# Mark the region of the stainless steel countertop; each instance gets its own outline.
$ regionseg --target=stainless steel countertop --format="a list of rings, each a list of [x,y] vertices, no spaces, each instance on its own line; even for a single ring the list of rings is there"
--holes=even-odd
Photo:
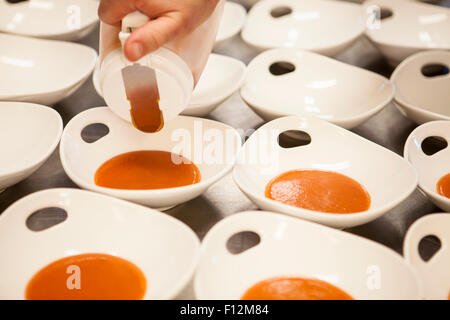
[[[201,239],[213,225],[226,216],[243,211],[256,209],[255,205],[245,197],[232,180],[231,175],[227,175],[201,196],[165,212],[187,223]],[[420,191],[416,191],[398,206],[380,218],[368,224],[346,230],[348,231],[379,242],[401,253],[404,235],[410,225],[417,219],[426,214],[442,211],[430,202]],[[417,125],[406,118],[391,104],[378,114],[352,131],[401,155],[406,138]],[[62,187],[78,188],[63,171],[59,156],[58,148],[43,166],[27,179],[9,188],[0,194],[0,212],[4,211],[13,202],[33,192],[44,189]],[[264,123],[241,99],[238,93],[234,95],[207,117],[225,123],[237,128],[247,129],[259,127]],[[393,70],[366,38],[363,38],[336,59],[374,71],[388,77]],[[104,106],[104,101],[96,93],[90,78],[81,88],[72,95],[54,106],[63,118],[64,125],[79,112],[93,107]],[[215,52],[237,58],[247,63],[255,56],[256,52],[242,41],[239,36],[220,47]],[[98,50],[98,28],[80,42]],[[441,1],[441,5],[450,7],[450,0]],[[240,244],[244,245],[246,239],[242,238]]]

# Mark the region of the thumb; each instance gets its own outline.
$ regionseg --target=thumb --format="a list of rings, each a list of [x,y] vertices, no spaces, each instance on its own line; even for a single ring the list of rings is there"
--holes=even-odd
[[[174,14],[168,14],[161,16],[154,20],[152,20],[135,30],[126,41],[124,50],[126,56],[130,61],[134,61],[138,60],[147,54],[157,49],[173,39],[177,34],[181,26],[181,19],[173,13]]]

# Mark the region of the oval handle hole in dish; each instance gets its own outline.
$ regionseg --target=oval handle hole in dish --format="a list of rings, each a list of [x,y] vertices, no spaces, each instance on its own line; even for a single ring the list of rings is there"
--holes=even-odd
[[[81,138],[87,143],[93,143],[97,141],[105,136],[109,133],[109,127],[104,124],[100,123],[93,123],[95,124],[86,125],[81,132]]]
[[[286,6],[280,6],[272,9],[270,13],[273,18],[279,18],[288,15],[292,13],[292,9],[290,7]]]
[[[312,140],[310,135],[307,133],[303,131],[297,130],[289,130],[282,132],[278,137],[278,144],[283,148],[292,148],[296,147],[303,146],[310,144]]]
[[[421,146],[422,150],[426,155],[431,156],[444,149],[448,147],[448,142],[442,137],[434,136],[430,136],[423,140]]]
[[[393,16],[393,11],[389,8],[385,7],[381,7],[379,10],[379,17],[376,18],[380,18],[378,19],[383,20]]]
[[[227,250],[232,254],[236,255],[244,252],[256,246],[260,243],[261,239],[257,233],[250,231],[244,231],[235,234],[229,238],[226,244]]]
[[[426,77],[430,77],[428,78],[442,76],[449,74],[449,67],[445,65],[441,64],[427,64],[421,68],[421,73]]]
[[[15,4],[17,3],[29,1],[30,0],[7,0],[5,1],[11,4]]]
[[[67,219],[67,212],[63,209],[56,207],[48,207],[36,211],[31,214],[26,220],[26,227],[32,231],[42,231],[50,228],[63,222]]]
[[[287,74],[292,72],[296,69],[295,65],[289,62],[285,61],[278,61],[280,62],[276,62],[270,65],[269,70],[272,75],[278,76]]]
[[[420,240],[419,244],[418,249],[420,257],[426,262],[427,262],[440,250],[441,246],[441,242],[439,238],[433,235],[429,235],[425,237]]]

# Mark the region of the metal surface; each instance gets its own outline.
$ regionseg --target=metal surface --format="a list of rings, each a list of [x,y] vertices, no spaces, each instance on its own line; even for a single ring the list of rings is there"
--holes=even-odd
[[[226,216],[246,210],[257,209],[235,185],[229,174],[201,196],[166,212],[186,223],[202,238],[213,225]],[[408,199],[385,215],[371,223],[347,230],[348,231],[379,242],[401,253],[404,235],[410,225],[417,219],[426,214],[440,211],[417,189]],[[401,114],[392,104],[376,115],[352,131],[401,155],[407,137],[416,125]],[[49,188],[64,187],[76,188],[77,187],[68,177],[62,168],[58,148],[47,162],[29,178],[9,188],[0,194],[0,212],[4,211],[10,204],[24,196],[36,191]],[[237,92],[212,113],[208,118],[226,123],[236,128],[247,129],[259,127],[263,122],[241,99]],[[363,38],[343,54],[339,55],[336,59],[389,76],[393,70],[367,39]],[[54,106],[62,117],[65,124],[78,113],[92,107],[105,106],[104,101],[96,93],[90,78],[81,88],[70,97]],[[237,37],[220,47],[216,52],[237,58],[247,63],[254,57],[256,52]],[[98,28],[81,42],[98,50]],[[234,245],[243,246],[248,241],[243,238]],[[450,6],[450,0],[441,1],[441,5]],[[358,89],[357,82],[354,90]]]

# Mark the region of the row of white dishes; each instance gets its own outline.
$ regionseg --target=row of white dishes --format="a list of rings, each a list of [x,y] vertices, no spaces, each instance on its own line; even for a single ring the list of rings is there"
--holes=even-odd
[[[254,5],[247,16],[246,11],[241,5],[227,0],[215,45],[219,46],[239,33],[242,27],[242,37],[246,43],[260,50],[275,48],[299,48],[327,55],[334,56],[347,48],[365,34],[392,64],[397,64],[416,52],[432,49],[450,50],[450,8],[409,0],[369,0],[362,4],[336,0],[261,0]],[[92,0],[79,0],[75,6],[69,0],[32,0],[14,4],[4,1],[0,3],[0,32],[51,39],[73,40],[81,38],[93,29],[98,21],[97,13],[98,1]]]
[[[19,2],[0,1],[0,32],[23,36],[33,37],[47,39],[70,41],[76,41],[86,36],[97,26],[99,19],[97,14],[99,1],[95,0],[77,0],[75,3],[71,0],[31,0],[27,1]],[[246,15],[246,11],[244,7],[236,3],[227,1],[225,4],[223,16],[218,32],[215,45],[219,46],[239,33],[245,23]]]
[[[280,50],[265,52],[250,63],[247,77],[241,92],[242,98],[261,116],[267,120],[283,115],[298,114],[313,114],[348,128],[354,127],[381,109],[388,101],[393,93],[393,88],[385,79],[373,73],[310,53],[300,53],[290,49]],[[93,70],[97,54],[89,47],[71,43],[19,37],[0,33],[0,71],[10,76],[1,80],[0,93],[0,101],[24,101],[50,105],[66,97],[76,90]],[[450,118],[450,114],[445,104],[448,99],[448,91],[443,88],[449,84],[449,77],[424,76],[422,69],[428,65],[441,66],[442,73],[448,72],[449,58],[447,52],[436,52],[413,56],[403,62],[392,76],[393,83],[397,89],[396,102],[409,117],[418,123],[433,120]],[[210,112],[241,85],[244,69],[243,64],[233,59],[213,55],[210,60],[203,76],[194,93],[192,103],[184,114],[202,116]],[[338,101],[340,106],[336,114],[330,108],[328,101]],[[235,3],[226,3],[231,10],[241,11]],[[276,96],[267,94],[273,90],[272,86],[282,91]],[[357,83],[365,90],[355,90],[351,83]],[[302,90],[298,90],[294,82],[302,83]],[[94,83],[97,87],[97,69],[94,75]],[[232,36],[237,30],[229,30],[228,37]],[[217,71],[225,72],[223,77],[218,76]],[[424,85],[428,90],[416,90]],[[327,90],[327,96],[321,94],[321,90]],[[280,65],[276,62],[289,62]],[[297,107],[300,103],[303,110]],[[44,76],[51,73],[52,77]]]
[[[196,299],[239,299],[249,287],[261,280],[286,275],[321,279],[339,287],[356,299],[448,299],[450,280],[448,273],[450,257],[449,240],[450,216],[446,214],[432,214],[418,220],[409,229],[404,242],[404,259],[392,250],[372,241],[341,231],[303,220],[263,211],[237,213],[217,223],[207,234],[201,244],[194,232],[187,226],[178,220],[158,211],[97,193],[74,189],[49,189],[26,196],[9,207],[0,217],[0,252],[4,262],[0,264],[0,299],[23,299],[28,282],[34,274],[44,266],[63,257],[90,252],[106,253],[124,258],[138,266],[149,284],[143,299],[193,298],[183,291],[192,281]],[[65,219],[43,230],[33,231],[26,227],[28,217],[46,208],[57,208],[66,212]],[[227,246],[231,238],[243,232],[253,232],[258,238],[258,243],[240,253],[230,251]],[[419,254],[420,242],[425,236],[438,236],[442,244],[439,251],[427,262]]]
[[[83,37],[93,29],[98,21],[97,13],[98,1],[90,0],[84,0],[77,4],[82,12],[82,19],[76,34],[67,23],[60,21],[65,19],[66,15],[73,14],[68,9],[71,2],[51,0],[45,2],[37,1],[30,1],[13,4],[6,2],[0,2],[0,21],[5,23],[5,28],[0,27],[0,73],[9,75],[0,80],[0,101],[18,101],[52,105],[69,96],[83,84],[95,68],[97,60],[97,53],[91,48],[83,45],[63,41],[47,40],[48,39],[74,40]],[[215,45],[219,46],[239,33],[245,21],[246,11],[241,5],[230,2],[226,2],[224,13],[219,29]],[[206,96],[204,90],[214,90],[207,81],[202,81],[195,93],[188,114],[203,114],[219,104],[228,96],[221,93],[214,98]],[[244,65],[236,60],[230,63],[221,63],[228,57],[214,57],[215,61],[209,67],[207,72],[216,74],[223,71],[223,67],[233,67],[227,74],[232,79],[226,79],[227,83],[233,84],[228,90],[236,91],[242,84]],[[204,110],[205,100],[212,99],[216,101],[207,101],[208,107]],[[35,20],[40,22],[36,27]],[[58,19],[51,19],[55,15]]]
[[[397,88],[395,100],[400,108],[414,120],[420,123],[432,120],[449,120],[448,105],[450,76],[448,69],[450,62],[450,51],[429,51],[415,54],[398,66],[390,81],[384,77],[363,69],[348,65],[318,54],[294,49],[274,49],[262,53],[253,59],[247,69],[242,62],[233,58],[212,54],[185,114],[203,117],[234,93],[243,84],[240,94],[253,110],[266,120],[270,120],[285,116],[316,117],[347,129],[357,126],[384,108],[392,99]],[[3,59],[0,68],[11,76],[1,88],[6,89],[4,93],[0,92],[0,100],[20,100],[45,103],[55,100],[55,93],[67,95],[80,85],[94,67],[96,56],[94,50],[75,44],[19,37],[8,35],[0,35],[0,41],[9,41],[10,46],[0,46],[1,50],[8,50],[8,59]],[[106,123],[111,132],[110,136],[116,136],[116,123],[124,135],[123,145],[131,135],[141,135],[129,124],[123,125],[105,108],[89,110],[74,117],[66,128],[68,138],[63,138],[61,158],[70,177],[85,189],[92,181],[90,176],[102,161],[108,160],[104,156],[89,164],[79,170],[70,167],[70,161],[80,164],[94,159],[89,157],[79,160],[81,150],[86,150],[86,154],[91,154],[93,146],[85,146],[79,138],[79,133],[88,122],[98,121],[103,117],[95,117],[96,113],[103,113],[105,121],[111,117],[111,123]],[[404,199],[415,188],[416,180],[411,178],[398,179],[404,184],[397,186],[392,194],[379,202],[384,206],[392,204],[381,209],[374,205],[370,214],[366,213],[367,218],[351,222],[324,222],[333,226],[346,227],[367,222],[384,213]],[[158,141],[157,137],[171,136],[171,129],[178,127],[192,127],[195,121],[205,123],[209,120],[181,117],[159,134],[152,135],[152,142],[168,146],[167,141]],[[132,197],[114,194],[118,197],[140,202],[155,207],[168,207],[188,200],[175,200],[171,203],[155,200],[146,196]],[[63,50],[73,53],[77,63],[58,64],[56,68],[52,67],[52,51],[63,55]],[[325,125],[328,141],[335,140],[333,133],[340,128],[310,119],[309,125]],[[355,135],[349,143],[342,140],[342,148],[351,148],[360,141],[367,141]],[[434,170],[448,170],[444,157],[439,166],[433,165]],[[29,44],[43,45],[37,50],[23,50]],[[440,197],[437,205],[448,211],[448,205]],[[222,124],[217,124],[219,131],[235,130]],[[258,198],[241,186],[245,193],[256,202]],[[445,137],[445,128],[442,132],[429,133],[436,136]],[[69,85],[66,81],[72,73],[77,75]],[[324,156],[318,150],[309,152],[320,158]],[[281,130],[287,125],[284,118],[277,128]],[[93,74],[94,85],[98,88],[97,73]],[[75,68],[66,78],[65,73],[71,66]],[[13,184],[9,182],[0,184],[1,189]],[[103,144],[110,140],[106,137],[96,144]],[[50,72],[55,76],[50,78],[43,75]],[[119,150],[111,149],[111,154],[118,154]],[[260,187],[260,181],[255,181],[254,187]],[[342,136],[353,135],[344,130]],[[319,214],[314,214],[314,219],[319,220]],[[131,141],[145,141],[140,139],[128,139]],[[260,179],[270,178],[259,174]],[[49,81],[40,81],[40,76]],[[20,64],[29,63],[25,68]],[[65,162],[65,158],[75,158]],[[340,160],[351,162],[349,158]],[[367,178],[356,179],[363,182]],[[351,157],[351,151],[345,155]],[[432,128],[439,125],[432,123]],[[14,78],[18,74],[23,77]],[[79,174],[72,173],[82,170]],[[11,174],[14,170],[4,174]]]
[[[390,102],[394,93],[394,86],[398,87],[396,99],[399,106],[414,120],[420,123],[431,120],[450,118],[445,107],[448,95],[446,88],[450,80],[448,75],[449,52],[433,51],[417,54],[404,61],[393,74],[391,82],[384,78],[368,71],[344,64],[317,54],[291,49],[276,49],[265,52],[258,56],[250,63],[241,96],[257,113],[267,120],[289,115],[316,116],[346,128],[351,128],[361,123],[379,111]],[[0,100],[10,100],[36,102],[51,104],[68,95],[81,85],[92,69],[97,56],[93,50],[83,46],[64,42],[56,42],[12,36],[3,34],[0,38],[4,43],[1,68],[10,76],[2,86],[4,92],[0,94]],[[245,68],[242,63],[234,59],[212,54],[204,73],[194,93],[191,105],[186,109],[185,114],[203,116],[211,111],[239,88],[244,78]],[[424,75],[423,71],[429,64],[440,65],[447,74]],[[46,72],[55,75],[51,78],[45,77]],[[417,89],[424,86],[428,87],[425,92]],[[94,85],[97,78],[94,72]],[[42,77],[45,81],[39,81]]]
[[[176,205],[197,197],[234,168],[233,177],[240,189],[261,209],[280,212],[335,227],[344,228],[360,225],[371,221],[384,214],[407,198],[418,184],[436,205],[447,212],[450,208],[450,199],[438,194],[436,188],[437,181],[450,171],[449,150],[447,145],[436,154],[426,155],[421,145],[428,137],[438,137],[445,141],[449,141],[449,121],[433,121],[418,127],[412,132],[405,145],[404,158],[347,130],[315,117],[292,116],[279,118],[267,123],[253,133],[241,148],[241,138],[237,130],[220,122],[194,117],[180,116],[168,123],[160,132],[150,135],[139,132],[129,123],[117,118],[108,107],[93,108],[80,113],[69,121],[61,135],[62,123],[59,115],[48,107],[17,102],[2,102],[0,112],[2,125],[1,146],[8,156],[1,158],[0,189],[7,188],[32,174],[55,149],[61,136],[60,156],[65,172],[80,187],[160,209]],[[371,207],[366,211],[357,214],[343,215],[326,214],[286,205],[265,197],[264,186],[277,175],[297,168],[306,168],[340,172],[363,184],[371,196]],[[194,162],[201,171],[202,181],[196,184],[178,188],[160,190],[124,190],[99,187],[94,183],[94,174],[101,164],[116,155],[134,150],[160,150],[178,153]],[[310,139],[302,146],[287,148],[279,143],[279,136],[284,132],[298,131]],[[85,141],[82,137],[83,130],[91,124],[102,124],[108,128],[107,134],[95,141]]]
[[[408,0],[373,0],[365,1],[362,5],[345,1],[327,0],[263,0],[256,3],[249,12],[247,21],[242,31],[242,37],[245,42],[261,50],[273,48],[299,48],[330,56],[334,56],[348,47],[365,34],[369,39],[392,64],[396,65],[412,54],[424,50],[435,49],[450,50],[450,8]]]
[[[10,206],[0,217],[0,253],[6,262],[0,264],[1,298],[23,298],[27,282],[41,267],[64,256],[88,252],[101,252],[117,255],[131,261],[141,268],[151,284],[144,298],[173,298],[185,287],[196,269],[194,285],[197,298],[205,299],[238,299],[250,285],[265,278],[287,274],[319,278],[335,284],[357,299],[390,299],[447,298],[450,282],[448,275],[449,240],[446,231],[450,226],[448,215],[435,214],[419,220],[411,228],[405,240],[405,261],[391,250],[369,240],[303,220],[310,220],[337,227],[353,226],[375,219],[406,198],[417,184],[417,173],[408,162],[395,154],[342,128],[316,118],[286,117],[269,122],[254,133],[238,153],[240,138],[236,130],[218,122],[182,116],[169,123],[161,132],[150,137],[137,131],[129,124],[116,117],[108,108],[93,108],[79,114],[69,122],[64,131],[60,146],[60,155],[65,171],[80,187],[152,206],[170,206],[194,198],[231,170],[238,155],[233,175],[236,183],[260,208],[284,213],[293,217],[261,212],[237,214],[218,223],[205,237],[202,250],[195,234],[179,221],[157,211],[96,193],[72,189],[55,189],[38,192],[25,197]],[[181,128],[192,136],[199,125],[206,131],[212,130],[230,138],[220,145],[214,140],[188,144],[194,149],[182,151],[185,156],[198,154],[197,149],[211,149],[211,144],[222,149],[214,151],[224,157],[215,162],[197,162],[204,179],[200,184],[171,189],[134,191],[100,188],[93,183],[94,170],[109,157],[132,150],[151,149],[174,151],[173,133]],[[349,215],[324,214],[287,206],[265,198],[263,186],[276,174],[299,166],[339,171],[363,183],[374,200],[370,211]],[[62,129],[62,123],[58,114],[50,108],[37,105],[4,101],[0,106],[0,128],[6,128],[0,143],[7,156],[0,160],[2,169],[10,170],[6,183],[11,183],[32,173],[56,148]],[[417,157],[417,170],[425,192],[431,192],[435,177],[441,176],[437,169],[448,163],[449,147],[426,159],[420,148],[421,142],[429,135],[440,135],[448,139],[450,121],[438,121],[425,124],[417,128],[408,139],[405,155],[414,164]],[[67,220],[44,231],[30,231],[25,222],[34,212],[51,207],[66,210]],[[226,243],[233,235],[245,231],[256,232],[260,238],[259,245],[237,255],[227,252]],[[311,144],[290,149],[282,148],[273,132],[278,133],[287,130],[299,130],[311,136]],[[426,264],[418,254],[420,239],[430,235],[438,236],[442,244],[440,251]],[[81,136],[83,128],[94,123],[105,123],[110,131],[96,142],[85,142]],[[274,159],[278,160],[279,167],[271,168]],[[259,158],[250,157],[259,152]]]
[[[193,93],[190,105],[182,113],[186,115],[204,116],[210,113],[224,101],[240,88],[241,97],[259,116],[268,121],[284,116],[296,115],[301,116],[315,116],[348,129],[355,127],[379,112],[393,100],[404,114],[419,124],[434,120],[450,120],[450,111],[448,107],[450,79],[449,69],[450,65],[450,51],[427,51],[416,54],[403,61],[396,69],[390,79],[369,71],[311,52],[293,49],[272,49],[264,52],[254,58],[247,67],[239,60],[216,54],[211,55],[204,71]],[[93,82],[98,94],[102,95],[99,84],[99,72],[98,67],[94,70]]]
[[[431,156],[425,156],[420,147],[423,140],[431,135],[448,139],[449,121],[431,122],[417,128],[408,139],[405,148],[406,160],[383,148],[329,122],[350,128],[360,123],[382,109],[392,99],[396,83],[367,71],[346,65],[319,55],[298,50],[277,49],[263,53],[250,63],[246,77],[244,65],[231,58],[213,55],[197,88],[197,108],[192,114],[205,115],[240,87],[223,90],[232,84],[245,82],[240,94],[255,110],[263,108],[269,109],[267,120],[286,115],[295,115],[269,122],[251,136],[238,154],[240,138],[235,129],[215,121],[182,116],[167,124],[161,132],[148,137],[113,115],[109,108],[94,108],[81,113],[70,121],[62,134],[60,156],[66,173],[80,187],[158,208],[171,206],[193,199],[234,168],[234,180],[244,193],[262,209],[274,211],[340,228],[363,224],[380,216],[405,199],[418,184],[441,209],[448,210],[449,200],[434,192],[435,180],[448,172],[449,147]],[[419,298],[423,296],[420,283],[412,269],[388,249],[367,240],[303,221],[280,216],[260,214],[238,215],[223,221],[213,228],[204,241],[205,253],[199,258],[198,241],[189,229],[165,215],[115,199],[81,191],[65,189],[44,191],[25,197],[6,210],[0,218],[1,235],[0,252],[11,260],[0,273],[6,275],[21,265],[17,279],[4,279],[14,291],[0,292],[0,296],[23,298],[23,289],[31,275],[44,265],[70,253],[93,251],[119,254],[140,266],[149,279],[160,278],[160,282],[146,294],[147,298],[173,298],[188,281],[198,264],[195,286],[198,298],[237,298],[254,282],[273,275],[299,273],[324,279],[339,286],[357,298]],[[195,162],[201,170],[203,181],[196,185],[164,190],[130,191],[101,188],[94,184],[93,175],[100,164],[115,155],[132,150],[153,149],[172,151],[177,141],[170,140],[176,130],[184,127],[192,138],[198,125],[229,137],[223,144],[204,140],[196,141],[181,153]],[[365,185],[372,198],[371,210],[357,214],[335,216],[287,206],[265,198],[263,188],[273,176],[299,166],[298,159],[303,159],[302,167],[340,171]],[[13,102],[3,102],[0,111],[1,129],[6,128],[1,140],[2,150],[11,155],[1,160],[0,189],[7,187],[28,176],[41,165],[57,146],[62,132],[62,121],[58,114],[47,107]],[[447,265],[436,261],[448,257],[443,249],[436,255],[430,268],[417,259],[417,240],[425,236],[417,226],[418,236],[412,236],[409,261],[418,266],[425,283],[425,297],[445,298],[450,284],[446,271],[436,272]],[[162,230],[173,229],[174,233],[149,233],[147,242],[168,243],[168,252],[180,257],[184,263],[177,266],[169,260],[170,272],[151,262],[166,259],[158,249],[130,250],[140,246],[132,239],[118,238],[113,228],[98,240],[99,226],[105,219],[118,228],[126,220],[138,239],[157,226]],[[35,211],[48,206],[60,206],[75,217],[40,234],[26,230],[24,219]],[[266,241],[230,260],[224,245],[230,235],[251,227]],[[311,136],[310,145],[289,149],[281,148],[276,135],[289,130],[299,130]],[[364,281],[356,285],[353,275],[367,276],[367,269],[374,256],[378,257],[373,264],[383,269],[383,290],[370,290]],[[427,94],[434,95],[437,106],[447,94],[444,90],[449,74],[438,74],[430,78],[417,71],[416,76],[421,81],[432,81]],[[336,253],[335,238],[341,239],[339,253],[312,257],[317,248],[294,235],[304,233],[307,238],[329,236],[328,251]],[[92,123],[104,123],[110,132],[96,142],[88,143],[81,138],[82,130]],[[412,105],[422,110],[421,101],[414,102],[415,84],[402,86],[402,99],[408,99],[408,105],[399,101],[402,109]],[[222,157],[211,163],[202,157],[192,158],[202,150],[209,150],[212,144],[217,146]],[[30,63],[11,52],[4,64],[11,68],[28,67]],[[7,245],[18,234],[23,235],[20,245],[27,254],[14,258],[15,251]],[[256,273],[252,267],[276,252],[284,255]],[[343,259],[351,252],[362,252],[350,273],[347,264],[339,268],[332,267],[353,259]],[[256,104],[249,100],[264,93],[267,100],[279,91],[279,98],[267,106],[264,99]],[[298,240],[306,244],[301,256],[292,256],[278,246],[298,250]],[[267,242],[280,228],[292,230],[284,233],[285,241],[272,243]],[[88,224],[92,226],[85,241],[77,241],[80,228]],[[276,114],[288,102],[293,100],[305,107],[285,109],[287,114]],[[36,257],[36,245],[50,248],[46,254]],[[410,65],[413,70],[423,70],[422,63],[437,62],[433,59]],[[219,260],[234,267],[229,269],[218,267],[212,262]],[[268,170],[275,154],[280,165],[274,170]],[[261,163],[250,156],[255,150],[262,151]],[[412,71],[398,78],[410,84]],[[166,236],[179,233],[184,236],[171,241]],[[308,266],[301,262],[306,254],[313,262]],[[447,57],[449,52],[429,52],[418,55],[437,54]],[[323,256],[331,260],[325,266],[318,266]],[[35,69],[35,81],[46,69]],[[33,95],[17,93],[12,100]],[[97,208],[111,208],[115,216]],[[333,141],[331,148],[324,151],[321,145],[328,145]],[[3,34],[9,39],[26,40]],[[321,101],[327,94],[333,99]],[[336,108],[325,109],[332,102]],[[435,229],[425,228],[429,235]],[[397,69],[410,66],[406,62]],[[9,139],[14,132],[16,140]],[[210,285],[218,281],[221,286]],[[251,219],[250,226],[245,221]]]

